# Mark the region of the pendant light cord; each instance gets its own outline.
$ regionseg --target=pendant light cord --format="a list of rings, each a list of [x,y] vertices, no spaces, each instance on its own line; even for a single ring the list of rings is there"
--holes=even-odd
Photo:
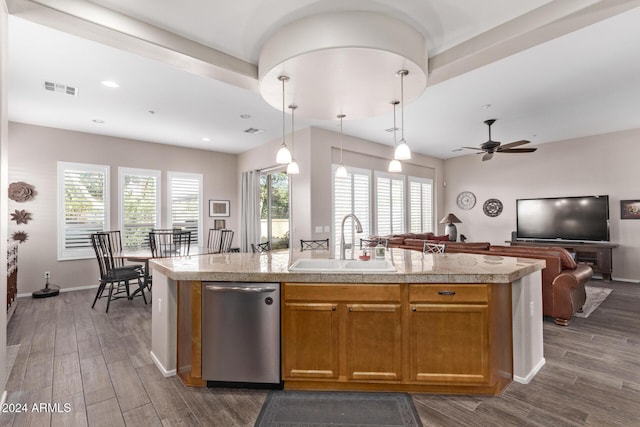
[[[282,116],[283,118],[282,122],[283,132],[282,131],[283,139],[282,144],[286,146],[285,139],[285,131],[286,133],[285,124],[285,80],[286,80],[285,76],[281,76],[280,78],[282,82]]]
[[[400,72],[401,80],[401,136],[402,136],[401,140],[404,141],[404,83],[403,85],[405,73],[404,72]]]
[[[341,154],[340,163],[343,164],[343,118],[341,115],[340,120],[340,140]]]

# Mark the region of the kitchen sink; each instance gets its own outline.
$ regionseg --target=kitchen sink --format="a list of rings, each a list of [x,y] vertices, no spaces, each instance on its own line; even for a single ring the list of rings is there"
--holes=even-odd
[[[395,268],[388,260],[377,260],[363,261],[349,260],[327,259],[301,259],[296,261],[289,267],[289,271],[294,272],[328,272],[351,273],[367,273],[396,272]]]

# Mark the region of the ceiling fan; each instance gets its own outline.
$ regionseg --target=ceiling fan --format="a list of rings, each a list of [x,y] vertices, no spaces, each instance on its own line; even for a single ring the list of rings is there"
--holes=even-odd
[[[486,152],[482,158],[483,161],[490,160],[493,156],[494,153],[528,153],[536,151],[538,148],[514,148],[528,143],[531,141],[523,140],[513,142],[503,145],[500,142],[491,140],[491,126],[497,119],[488,119],[483,122],[489,127],[489,140],[481,145],[480,147],[463,147],[463,148],[476,150]]]

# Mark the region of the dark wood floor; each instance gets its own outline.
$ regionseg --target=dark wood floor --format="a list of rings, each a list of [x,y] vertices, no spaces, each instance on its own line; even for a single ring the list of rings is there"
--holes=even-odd
[[[78,291],[40,300],[22,297],[8,326],[8,346],[21,344],[7,386],[9,403],[27,404],[27,413],[1,413],[0,426],[67,426],[78,425],[101,426],[252,426],[266,396],[265,391],[196,389],[185,388],[176,377],[163,378],[149,357],[151,308],[138,299],[132,302],[121,300],[113,303],[109,314],[104,313],[104,299],[93,310],[89,307],[95,291]],[[549,318],[544,321],[544,335],[546,364],[529,385],[512,383],[500,397],[412,395],[424,426],[640,426],[640,284],[593,281],[592,285],[614,288],[613,294],[587,319],[574,318],[568,327],[558,327]],[[32,404],[42,402],[59,403],[59,412],[33,412]],[[65,413],[65,403],[71,409]]]

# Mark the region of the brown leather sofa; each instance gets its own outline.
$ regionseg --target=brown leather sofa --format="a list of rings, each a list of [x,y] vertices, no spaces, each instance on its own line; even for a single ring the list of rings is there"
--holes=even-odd
[[[585,285],[591,279],[593,272],[590,266],[583,264],[577,264],[570,254],[566,249],[558,247],[493,246],[486,242],[475,242],[471,243],[449,242],[442,238],[434,239],[432,233],[416,234],[407,233],[402,235],[387,236],[389,247],[395,247],[422,251],[425,241],[446,244],[446,253],[471,253],[539,259],[545,260],[546,266],[542,271],[542,286],[543,314],[554,318],[555,323],[562,326],[567,326],[570,320],[576,312],[581,311],[586,299]]]

